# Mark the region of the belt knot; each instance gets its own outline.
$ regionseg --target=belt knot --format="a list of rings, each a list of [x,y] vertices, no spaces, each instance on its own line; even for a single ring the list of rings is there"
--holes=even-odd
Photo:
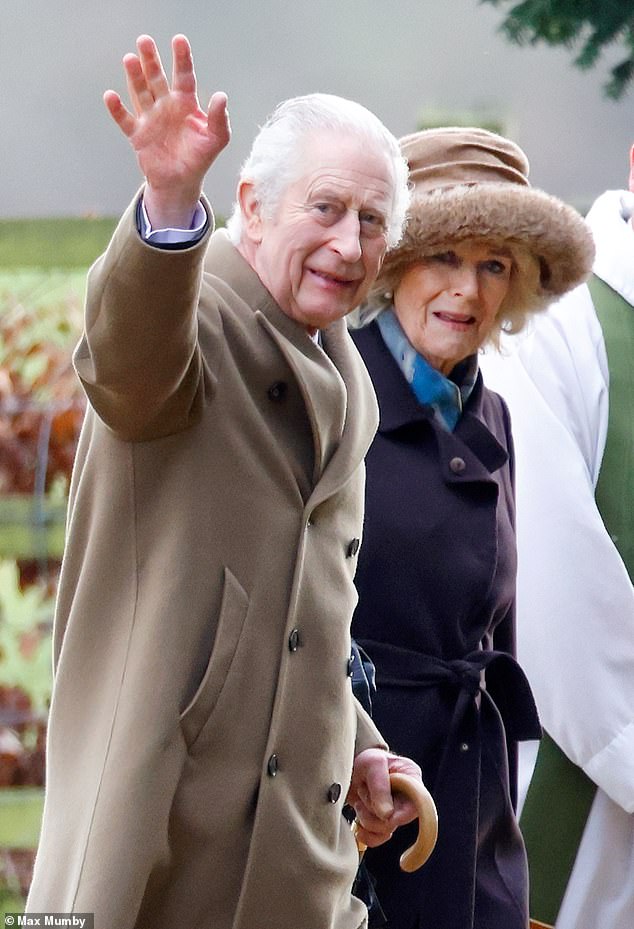
[[[458,659],[448,663],[448,668],[456,684],[473,696],[477,695],[480,691],[482,678],[481,671],[482,669],[480,664],[465,660]]]

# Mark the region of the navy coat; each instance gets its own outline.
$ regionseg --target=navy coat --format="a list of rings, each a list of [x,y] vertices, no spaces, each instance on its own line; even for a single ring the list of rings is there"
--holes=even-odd
[[[399,855],[413,840],[416,825],[399,830],[389,844],[367,852],[367,865],[376,878],[378,897],[387,915],[389,929],[525,929],[527,922],[527,870],[523,845],[514,814],[516,768],[515,739],[539,736],[539,725],[528,683],[513,658],[516,561],[512,446],[508,412],[501,398],[483,386],[481,373],[454,433],[444,430],[414,395],[374,324],[352,334],[373,380],[380,407],[380,428],[367,456],[366,515],[356,582],[360,597],[353,622],[353,634],[376,664],[377,690],[373,700],[374,718],[392,750],[417,760],[438,807],[439,842],[427,865],[413,875],[399,871]]]

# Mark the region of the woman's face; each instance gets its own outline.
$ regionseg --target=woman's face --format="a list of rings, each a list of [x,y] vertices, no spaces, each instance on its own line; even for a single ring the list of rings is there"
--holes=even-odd
[[[494,326],[499,309],[509,289],[513,262],[510,251],[478,242],[456,243],[451,249],[423,259],[407,268],[394,292],[394,308],[400,323],[411,344],[434,367],[447,376],[456,364],[475,352],[486,341]]]

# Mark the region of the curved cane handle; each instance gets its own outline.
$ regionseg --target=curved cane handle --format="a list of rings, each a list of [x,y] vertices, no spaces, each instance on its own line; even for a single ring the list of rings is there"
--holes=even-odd
[[[416,807],[419,823],[418,835],[415,843],[402,854],[400,860],[400,868],[406,872],[413,872],[422,866],[428,859],[435,846],[438,833],[438,819],[435,804],[429,792],[421,781],[405,774],[395,772],[390,774],[390,783],[393,792],[400,792],[409,798]]]

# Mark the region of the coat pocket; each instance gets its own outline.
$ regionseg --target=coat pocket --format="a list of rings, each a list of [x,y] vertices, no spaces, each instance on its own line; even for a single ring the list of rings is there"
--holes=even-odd
[[[180,715],[180,722],[187,746],[191,748],[214,710],[229,674],[238,647],[249,605],[249,597],[239,582],[226,566],[224,572],[224,586],[215,639],[210,658],[201,682],[189,704]]]

